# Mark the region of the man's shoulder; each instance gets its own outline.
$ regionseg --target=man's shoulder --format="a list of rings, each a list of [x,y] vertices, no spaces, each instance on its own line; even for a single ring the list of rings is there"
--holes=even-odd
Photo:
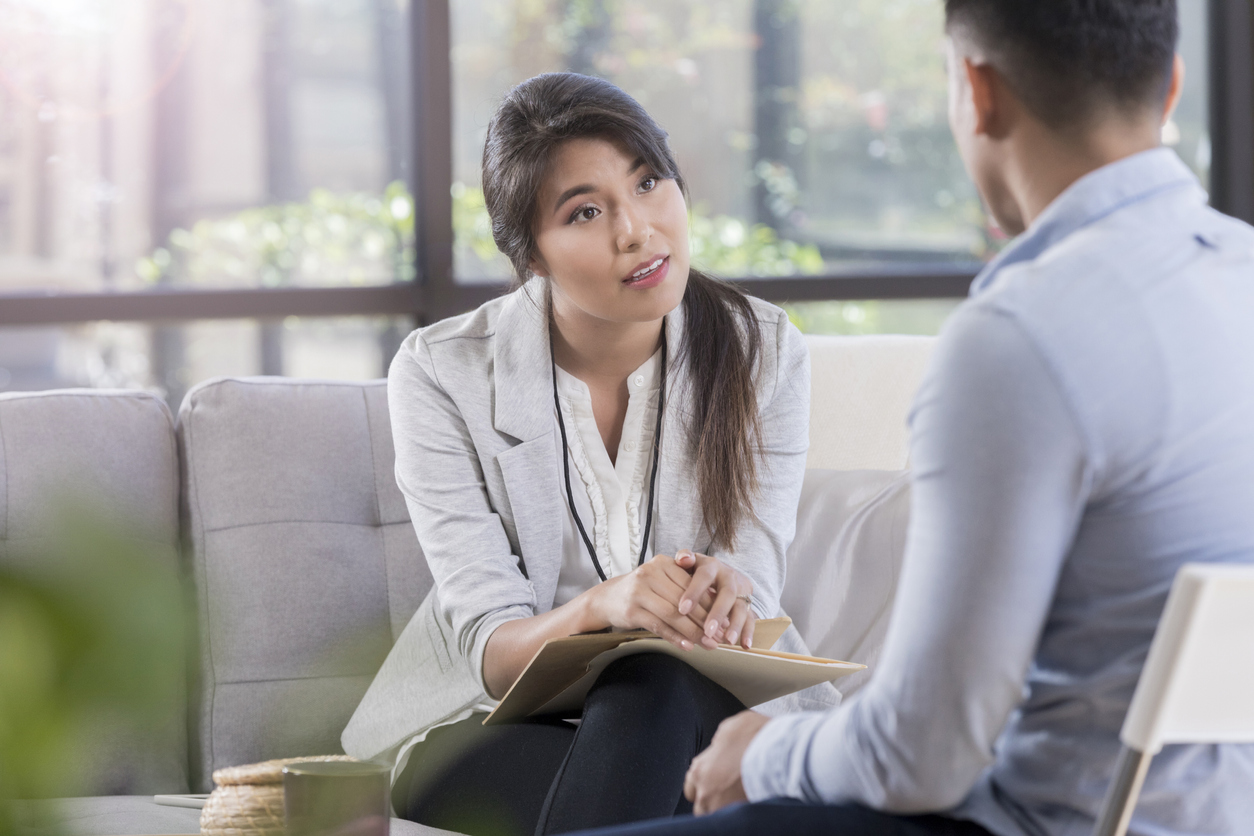
[[[1074,232],[1031,259],[1001,269],[993,282],[976,297],[979,301],[1028,318],[1098,319],[1108,315],[1107,305],[1126,310],[1130,301],[1157,291],[1166,282],[1197,270],[1198,262],[1219,251],[1254,266],[1254,228],[1205,206],[1166,195],[1138,206],[1136,211],[1117,211]]]

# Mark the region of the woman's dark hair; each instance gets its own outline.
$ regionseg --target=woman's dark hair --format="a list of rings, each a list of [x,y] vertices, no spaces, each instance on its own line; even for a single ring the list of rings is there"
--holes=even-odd
[[[633,98],[606,80],[572,73],[549,73],[524,81],[508,93],[490,122],[485,143],[482,174],[485,200],[497,246],[511,260],[518,284],[527,281],[536,247],[535,230],[537,198],[554,152],[563,141],[579,138],[604,138],[625,147],[661,178],[673,179],[687,197],[686,188],[668,144],[666,133]],[[744,517],[751,516],[758,485],[759,421],[754,372],[761,350],[762,334],[749,300],[739,289],[691,268],[684,296],[685,338],[676,360],[686,364],[691,382],[692,409],[688,428],[705,522],[714,546],[730,549]]]

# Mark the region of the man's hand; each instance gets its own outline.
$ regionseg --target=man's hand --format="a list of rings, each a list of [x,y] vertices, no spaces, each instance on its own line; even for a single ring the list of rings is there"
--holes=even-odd
[[[694,812],[698,815],[712,813],[730,804],[747,800],[741,778],[741,760],[752,740],[770,718],[753,711],[744,711],[721,722],[708,748],[693,760],[685,777],[684,790],[686,798],[694,804]]]

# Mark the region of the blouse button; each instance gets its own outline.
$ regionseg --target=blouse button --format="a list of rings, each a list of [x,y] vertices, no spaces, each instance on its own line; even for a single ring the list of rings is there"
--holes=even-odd
[[[644,375],[636,375],[634,379],[634,383],[638,388],[644,385]]]
[[[624,447],[625,451],[629,452],[633,452],[635,449],[635,445],[634,441],[628,440],[624,442]]]

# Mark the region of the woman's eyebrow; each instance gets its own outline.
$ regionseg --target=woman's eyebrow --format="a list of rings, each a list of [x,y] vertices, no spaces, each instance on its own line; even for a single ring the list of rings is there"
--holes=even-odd
[[[563,205],[571,198],[580,195],[595,192],[596,190],[594,186],[587,184],[583,184],[571,188],[562,193],[555,203],[554,209],[554,213],[560,210]]]
[[[557,213],[568,200],[579,195],[595,192],[596,188],[592,185],[588,184],[582,184],[568,189],[559,196],[554,206],[554,213]],[[627,170],[627,174],[630,175],[646,164],[646,160],[642,157],[638,157],[634,162],[632,162]]]

